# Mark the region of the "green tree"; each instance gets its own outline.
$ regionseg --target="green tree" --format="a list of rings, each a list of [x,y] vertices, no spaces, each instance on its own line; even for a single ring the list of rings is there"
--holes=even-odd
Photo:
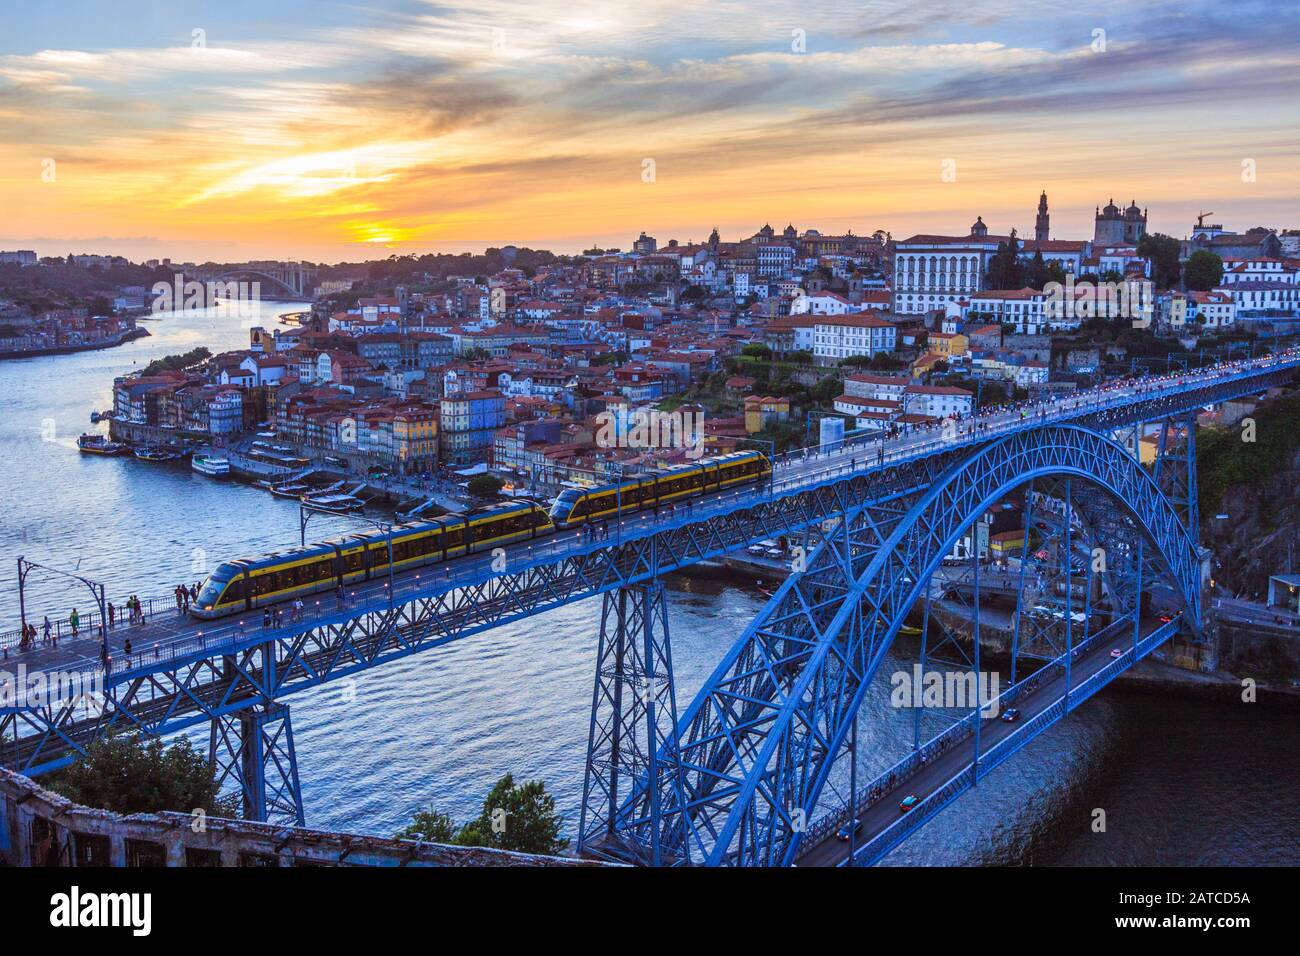
[[[49,778],[47,786],[74,801],[88,806],[125,814],[171,811],[186,813],[199,809],[213,816],[231,817],[238,815],[238,797],[234,795],[220,796],[214,766],[183,737],[168,747],[157,737],[146,740],[137,734],[112,734],[88,745],[85,757]]]
[[[454,844],[458,827],[449,815],[431,808],[430,809],[417,811],[414,815],[411,823],[395,834],[395,839],[416,839],[445,844]]]
[[[1197,250],[1187,260],[1184,267],[1184,279],[1187,289],[1197,291],[1209,291],[1220,283],[1223,273],[1222,259],[1216,254],[1203,250]]]
[[[182,370],[198,364],[210,358],[212,353],[205,347],[200,346],[182,354],[165,356],[150,363],[141,371],[142,375],[153,375],[163,371],[173,371]]]
[[[488,474],[480,474],[472,476],[467,484],[469,493],[473,496],[483,498],[489,498],[498,494],[504,485],[504,481],[499,476]]]
[[[771,358],[771,349],[767,346],[760,343],[751,343],[744,346],[741,351],[742,355],[765,360]]]
[[[1019,257],[1021,247],[1014,228],[1007,241],[999,243],[997,252],[991,261],[988,272],[988,288],[996,290],[1006,290],[1023,288],[1025,284],[1025,271]]]
[[[544,782],[533,780],[516,787],[512,774],[507,774],[497,781],[485,800],[479,816],[462,827],[456,838],[458,844],[468,846],[482,846],[514,851],[554,855],[563,851],[569,843],[560,837],[562,818],[555,810],[554,798],[546,793]]]
[[[1145,233],[1139,242],[1137,248],[1138,254],[1150,260],[1152,264],[1152,280],[1158,288],[1171,288],[1178,282],[1180,275],[1180,243],[1177,239],[1161,233]]]

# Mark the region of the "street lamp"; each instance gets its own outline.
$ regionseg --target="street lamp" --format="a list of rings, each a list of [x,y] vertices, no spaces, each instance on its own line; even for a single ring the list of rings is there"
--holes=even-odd
[[[101,639],[101,659],[107,661],[109,651],[108,644],[105,589],[103,584],[81,575],[46,566],[26,560],[24,556],[19,556],[17,560],[19,586],[20,624],[24,637],[26,633],[25,596],[25,580],[32,569],[39,569],[78,581],[89,588],[99,610],[99,619]]]

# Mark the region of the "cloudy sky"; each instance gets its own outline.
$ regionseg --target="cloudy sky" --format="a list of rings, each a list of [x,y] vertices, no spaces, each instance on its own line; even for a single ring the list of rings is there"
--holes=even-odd
[[[144,257],[363,259],[404,252],[473,250],[506,242],[571,252],[594,243],[626,247],[641,229],[661,239],[703,239],[716,224],[726,239],[749,235],[764,222],[830,231],[963,232],[978,214],[995,230],[1031,230],[1039,189],[1050,193],[1054,238],[1090,237],[1093,208],[1112,197],[1150,207],[1151,228],[1182,237],[1201,209],[1231,228],[1300,226],[1300,94],[1300,7],[1272,2],[1031,3],[1018,0],[868,0],[859,3],[635,0],[399,0],[351,4],[325,0],[69,0],[0,2],[0,248],[35,248],[43,254],[101,251]]]

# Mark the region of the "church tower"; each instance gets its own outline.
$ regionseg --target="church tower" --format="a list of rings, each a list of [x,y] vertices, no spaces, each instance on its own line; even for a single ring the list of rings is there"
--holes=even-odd
[[[1048,241],[1049,237],[1049,223],[1048,202],[1045,189],[1040,196],[1035,224],[1035,241],[1042,242]]]

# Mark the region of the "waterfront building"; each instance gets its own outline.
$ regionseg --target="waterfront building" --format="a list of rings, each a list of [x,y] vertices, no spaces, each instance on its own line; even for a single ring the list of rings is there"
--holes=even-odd
[[[440,419],[441,457],[451,464],[461,465],[485,462],[490,458],[495,432],[505,424],[505,397],[499,389],[489,389],[481,391],[454,393],[440,400]]]

